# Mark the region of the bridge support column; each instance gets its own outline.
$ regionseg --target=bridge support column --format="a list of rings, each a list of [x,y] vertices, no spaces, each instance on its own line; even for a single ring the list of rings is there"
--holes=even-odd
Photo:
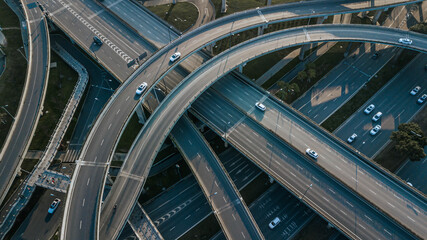
[[[346,13],[348,14],[343,14],[342,16],[341,23],[345,24],[349,24],[351,23],[351,19],[352,15],[351,13]]]
[[[258,36],[263,34],[264,30],[266,27],[266,25],[261,25],[263,26],[258,27]]]
[[[304,59],[304,55],[305,51],[309,49],[310,45],[311,44],[307,44],[302,46],[301,46],[300,50],[299,59],[302,61]]]
[[[375,25],[376,25],[377,22],[379,18],[383,11],[384,10],[377,10],[377,11],[372,21],[372,24]]]
[[[317,24],[321,24],[328,18],[326,16],[322,17],[318,17],[317,19],[317,23],[316,21]]]
[[[348,45],[346,50],[344,54],[344,57],[347,57],[350,53],[351,48],[352,44],[352,43],[351,41]]]
[[[144,124],[145,123],[147,118],[146,118],[143,107],[142,102],[140,105],[139,103],[136,109],[136,111],[139,121],[137,121],[141,124]]]
[[[221,9],[221,13],[225,13],[227,9],[226,0],[222,0]]]
[[[206,50],[210,52],[212,54],[213,54],[214,48],[216,44],[216,41],[211,44],[207,46],[206,45]]]
[[[267,6],[270,6],[271,4],[271,0],[267,0]]]
[[[173,4],[175,5],[176,4],[176,0],[173,0],[172,3]]]

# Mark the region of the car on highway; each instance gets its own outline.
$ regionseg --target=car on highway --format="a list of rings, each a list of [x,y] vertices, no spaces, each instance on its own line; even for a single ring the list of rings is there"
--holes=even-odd
[[[180,58],[181,54],[180,52],[178,52],[174,53],[170,58],[170,61],[173,62]]]
[[[378,59],[379,55],[379,54],[380,53],[376,52],[372,55],[371,59],[372,57],[373,60]]]
[[[376,122],[377,121],[381,118],[382,114],[382,112],[378,112],[373,116],[372,120]]]
[[[269,224],[270,229],[274,229],[281,221],[279,217],[277,217],[273,219]]]
[[[143,93],[147,87],[147,83],[145,82],[143,82],[143,83],[139,85],[136,91],[137,92],[135,93],[139,95]]]
[[[51,204],[48,210],[48,211],[49,214],[53,214],[56,209],[57,209],[59,204],[60,204],[61,200],[58,198],[56,198]]]
[[[373,110],[375,107],[375,105],[374,104],[370,104],[364,111],[365,114],[370,114]]]
[[[380,125],[376,125],[375,127],[370,130],[370,135],[374,136],[375,135],[380,131],[381,127]]]
[[[95,44],[99,46],[101,46],[103,43],[101,39],[100,39],[96,36],[94,36],[93,39]]]
[[[422,104],[424,101],[425,103],[425,101],[427,98],[427,94],[423,94],[417,101],[417,103]]]
[[[260,110],[263,111],[267,110],[266,109],[265,105],[259,102],[256,102],[255,106]]]
[[[357,137],[357,134],[355,133],[353,133],[347,140],[348,143],[352,143]]]
[[[412,95],[416,95],[419,91],[421,88],[420,86],[416,86],[415,88],[411,90],[410,94]]]
[[[318,158],[318,154],[313,150],[309,148],[307,148],[306,151],[307,154],[314,159],[317,159]]]
[[[408,38],[399,38],[398,42],[406,45],[411,45],[412,44],[412,40]]]

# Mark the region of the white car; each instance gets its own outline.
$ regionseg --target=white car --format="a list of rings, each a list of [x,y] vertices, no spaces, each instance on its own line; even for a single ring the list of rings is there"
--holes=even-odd
[[[48,213],[53,214],[54,212],[57,208],[61,201],[59,198],[56,198],[51,204],[49,210],[48,208]]]
[[[370,133],[373,137],[375,135],[380,131],[381,127],[380,125],[376,125],[375,127],[370,130]]]
[[[141,94],[144,92],[147,87],[147,83],[146,82],[142,82],[144,83],[140,84],[136,91],[136,94],[140,95]]]
[[[423,94],[417,101],[417,103],[418,103],[422,104],[427,98],[427,94]]]
[[[377,121],[381,118],[382,114],[382,112],[378,112],[373,116],[372,120],[376,122]]]
[[[306,151],[307,154],[314,159],[317,159],[318,158],[318,154],[313,150],[312,150],[309,148],[307,148]]]
[[[407,45],[411,45],[412,44],[412,40],[408,38],[401,38],[397,41],[400,43]]]
[[[173,62],[180,58],[181,54],[180,52],[178,52],[174,53],[170,58],[170,61]]]
[[[421,88],[420,86],[416,86],[413,90],[411,90],[410,94],[412,95],[416,95],[419,91]]]
[[[357,135],[356,133],[353,133],[347,140],[348,143],[351,143],[356,139]]]
[[[365,114],[370,114],[373,110],[375,107],[375,105],[374,104],[370,104],[364,111]]]
[[[269,224],[270,229],[274,229],[281,221],[279,217],[277,217],[273,219]]]
[[[262,111],[265,111],[266,109],[265,105],[261,104],[263,103],[257,102],[256,102],[255,106]]]

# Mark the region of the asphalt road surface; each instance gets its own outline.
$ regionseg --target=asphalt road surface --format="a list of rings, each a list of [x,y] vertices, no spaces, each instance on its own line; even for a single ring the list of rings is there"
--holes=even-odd
[[[301,29],[292,29],[261,37],[240,45],[229,52],[225,52],[212,60],[202,68],[190,75],[185,82],[177,87],[176,91],[172,92],[160,106],[159,106],[138,136],[138,140],[128,155],[129,159],[125,164],[110,193],[110,201],[106,201],[100,217],[108,216],[111,221],[104,229],[101,229],[101,235],[107,229],[114,229],[117,224],[123,226],[125,220],[131,208],[132,204],[125,204],[126,201],[129,202],[135,201],[138,193],[135,193],[134,189],[140,189],[144,182],[144,178],[148,173],[151,162],[154,158],[159,145],[163,142],[169,131],[180,115],[194,99],[199,94],[216,79],[250,58],[250,55],[267,53],[273,49],[279,49],[300,42],[306,43],[307,39],[313,40],[338,39],[345,38],[353,41],[359,38],[366,38],[367,36],[374,41],[385,42],[395,44],[396,35],[399,35],[399,31],[394,29],[387,29],[370,26],[359,26],[345,25],[335,26],[326,25],[322,26],[312,26]],[[415,39],[412,47],[416,47],[421,49],[425,40],[420,35],[414,34],[410,38]],[[124,206],[122,210],[114,210],[115,218],[111,218],[113,207],[112,202],[121,202]],[[292,34],[296,42],[280,40]],[[423,231],[421,226],[417,224],[415,229]],[[419,200],[413,198],[414,204],[420,204]],[[407,219],[401,215],[400,219],[407,223]],[[134,159],[143,159],[146,161],[142,161],[135,162]],[[321,139],[318,143],[328,140],[327,136],[325,139]],[[264,42],[264,38],[268,38],[269,42]],[[162,119],[162,121],[156,121],[156,119]],[[345,150],[343,154],[349,154]],[[199,81],[191,81],[197,79]]]
[[[427,194],[427,186],[425,183],[425,174],[427,166],[427,156],[419,161],[411,161],[409,160],[395,173],[404,180],[411,183],[414,187],[421,191],[425,194]],[[427,152],[427,146],[425,146],[423,151]]]
[[[408,122],[415,114],[423,108],[426,103],[418,104],[417,99],[422,95],[427,93],[427,72],[424,67],[427,63],[427,54],[418,54],[410,63],[395,76],[391,79],[389,83],[370,99],[335,131],[335,135],[345,141],[355,132],[358,136],[355,141],[350,144],[356,149],[369,157],[375,156],[390,139],[391,133],[397,130],[399,124]],[[379,133],[374,136],[370,135],[369,131],[377,124],[381,125],[381,129]],[[368,115],[363,112],[366,107],[371,104],[375,104],[375,109]],[[410,95],[410,91],[416,86],[421,86],[419,93],[415,96]],[[378,112],[384,113],[379,121],[375,122],[371,118]]]
[[[29,146],[37,125],[39,118],[40,109],[43,104],[48,80],[48,72],[50,61],[50,49],[47,25],[44,19],[41,21],[42,13],[36,3],[27,4],[24,0],[24,6],[28,23],[29,45],[29,51],[26,81],[23,90],[19,106],[12,126],[10,130],[0,153],[0,203],[4,199],[19,169],[21,163]]]
[[[195,128],[187,117],[184,117],[179,120],[174,128],[171,132],[171,135],[180,149],[187,163],[190,167],[204,193],[216,216],[225,235],[231,239],[264,239],[262,234],[240,194],[214,152],[208,145],[199,131]]]

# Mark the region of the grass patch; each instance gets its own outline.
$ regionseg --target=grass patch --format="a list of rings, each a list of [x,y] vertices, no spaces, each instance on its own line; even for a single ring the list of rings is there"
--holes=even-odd
[[[193,4],[184,2],[178,2],[180,3],[154,6],[147,7],[148,9],[162,19],[166,21],[180,31],[183,32],[190,28],[190,27],[194,25],[198,17],[198,10]]]
[[[43,114],[40,119],[36,129],[35,134],[31,142],[30,149],[33,150],[44,150],[57,124],[77,82],[78,74],[64,61],[55,53],[51,51],[51,62],[57,62],[57,68],[51,68],[50,71],[46,95],[44,103]]]
[[[6,68],[0,79],[0,106],[8,105],[7,109],[13,116],[16,113],[25,81],[27,63],[25,58],[17,51],[20,50],[24,53],[23,49],[21,47],[23,46],[19,20],[15,14],[7,5],[4,1],[0,1],[0,26],[4,29],[3,32],[7,41],[7,45],[2,48],[6,55]],[[0,145],[2,147],[13,121],[13,119],[2,109],[0,109]],[[19,28],[6,30],[3,28]]]
[[[403,163],[408,157],[406,155],[402,155],[394,148],[395,144],[392,142],[386,146],[377,156],[374,160],[376,162],[385,168],[392,172],[395,172]],[[411,122],[417,123],[420,127],[424,133],[427,133],[427,109],[425,106],[413,119]]]
[[[410,62],[410,60],[414,58],[416,54],[416,52],[408,50],[404,50],[396,62],[395,58],[390,61],[377,73],[377,77],[372,78],[367,84],[366,87],[363,88],[346,103],[337,111],[320,125],[330,132],[332,132],[338,127],[347,119],[369,99],[375,94],[390,80],[403,68]]]
[[[116,152],[123,153],[127,153],[136,137],[140,131],[143,125],[138,122],[138,118],[137,113],[133,114],[122,135],[119,140],[119,142],[116,149]]]

